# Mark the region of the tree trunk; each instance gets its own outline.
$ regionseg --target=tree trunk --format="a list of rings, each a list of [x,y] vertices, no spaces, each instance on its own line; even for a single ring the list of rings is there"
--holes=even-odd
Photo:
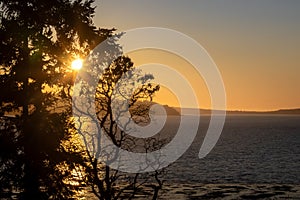
[[[23,104],[22,108],[23,110],[22,114],[23,120],[23,126],[24,148],[24,155],[25,157],[24,162],[25,166],[24,167],[24,196],[23,194],[24,199],[41,199],[39,189],[38,177],[37,173],[38,169],[36,165],[37,163],[35,154],[37,154],[35,147],[37,145],[34,141],[35,139],[30,130],[31,123],[30,120],[29,112],[28,108],[29,104],[28,99],[29,98],[28,91],[29,59],[29,51],[28,47],[25,47],[24,60],[23,65],[24,72],[23,77],[24,75],[23,86]],[[28,45],[28,38],[27,43]]]

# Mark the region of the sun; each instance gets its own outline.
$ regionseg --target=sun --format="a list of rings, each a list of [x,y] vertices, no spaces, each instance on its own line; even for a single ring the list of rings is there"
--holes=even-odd
[[[71,66],[73,70],[80,70],[82,67],[83,63],[82,59],[77,59],[73,61],[72,62]]]

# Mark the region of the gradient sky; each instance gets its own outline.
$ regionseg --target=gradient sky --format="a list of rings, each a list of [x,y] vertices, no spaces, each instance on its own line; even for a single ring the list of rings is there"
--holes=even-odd
[[[153,26],[169,28],[179,31],[195,39],[206,49],[217,65],[223,78],[227,95],[227,110],[273,110],[281,108],[295,108],[300,107],[300,0],[190,0],[186,1],[178,0],[151,1],[147,0],[96,0],[97,6],[95,20],[96,25],[105,28],[110,28],[114,27],[121,31],[139,27]],[[210,108],[209,98],[204,86],[199,86],[198,95],[202,108]],[[139,64],[147,60],[154,61],[146,56],[156,57],[153,53],[144,55],[140,54],[133,55],[134,63]],[[158,101],[165,104],[176,105],[172,98],[164,98],[162,93]],[[168,55],[164,55],[167,61]]]

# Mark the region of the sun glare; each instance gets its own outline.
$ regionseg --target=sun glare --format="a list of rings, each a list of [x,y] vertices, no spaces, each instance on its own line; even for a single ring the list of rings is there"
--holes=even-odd
[[[80,70],[82,68],[83,62],[81,59],[77,59],[73,61],[71,65],[72,69],[75,70]]]

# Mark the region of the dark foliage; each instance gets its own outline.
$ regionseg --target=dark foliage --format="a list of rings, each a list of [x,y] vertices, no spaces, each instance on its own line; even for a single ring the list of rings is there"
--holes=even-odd
[[[30,199],[66,199],[73,195],[77,188],[66,181],[71,175],[72,170],[82,159],[80,153],[76,150],[76,146],[64,146],[62,141],[69,141],[71,134],[72,124],[69,119],[71,113],[69,90],[72,84],[73,73],[70,69],[70,62],[77,56],[83,57],[94,47],[109,36],[113,30],[98,29],[93,25],[92,18],[94,14],[93,0],[84,1],[80,0],[0,0],[0,15],[0,89],[1,93],[0,102],[1,125],[0,130],[0,186],[1,198],[9,198],[15,195],[19,198]]]

